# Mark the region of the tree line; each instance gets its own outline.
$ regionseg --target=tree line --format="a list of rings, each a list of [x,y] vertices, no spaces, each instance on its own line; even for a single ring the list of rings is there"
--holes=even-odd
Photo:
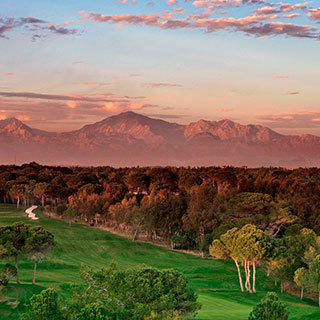
[[[82,220],[93,226],[105,226],[118,229],[137,238],[141,236],[147,237],[151,240],[163,240],[177,248],[196,249],[208,253],[209,245],[214,239],[233,227],[240,227],[250,222],[272,236],[281,236],[289,225],[296,223],[320,232],[320,221],[317,216],[320,209],[320,170],[316,168],[290,170],[279,168],[261,168],[253,169],[226,167],[227,168],[213,167],[185,168],[168,167],[124,168],[98,167],[59,167],[41,166],[35,163],[18,166],[0,166],[0,201],[20,205],[40,204],[49,212],[53,212],[72,221]]]

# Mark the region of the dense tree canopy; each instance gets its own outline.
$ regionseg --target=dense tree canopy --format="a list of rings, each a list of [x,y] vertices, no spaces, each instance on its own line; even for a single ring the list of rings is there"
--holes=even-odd
[[[91,225],[101,225],[119,229],[123,232],[131,234],[133,238],[146,237],[152,240],[164,240],[176,247],[199,250],[204,253],[208,252],[209,244],[233,227],[240,228],[247,224],[255,225],[266,233],[275,237],[281,237],[290,225],[300,223],[304,227],[320,232],[320,221],[317,216],[320,209],[320,169],[314,168],[289,170],[281,168],[261,168],[255,169],[224,167],[175,168],[177,167],[132,168],[92,167],[58,167],[42,166],[35,163],[18,166],[0,166],[0,201],[26,205],[37,203],[45,206],[48,212],[57,214],[73,221],[82,220]]]
[[[36,320],[44,319],[63,320],[131,320],[176,320],[191,319],[200,308],[196,295],[189,287],[185,275],[172,269],[162,270],[145,266],[135,267],[121,272],[117,265],[113,263],[106,268],[96,271],[89,268],[82,269],[81,276],[87,286],[79,288],[74,287],[71,298],[63,301],[54,290],[50,289],[45,290],[31,298],[28,311],[23,319]]]

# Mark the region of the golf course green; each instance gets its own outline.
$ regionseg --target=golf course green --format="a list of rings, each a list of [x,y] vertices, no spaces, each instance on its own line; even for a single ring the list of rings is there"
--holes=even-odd
[[[202,320],[216,319],[221,320],[238,320],[247,319],[250,312],[255,304],[269,291],[280,292],[259,268],[258,270],[257,287],[258,294],[240,293],[236,269],[232,261],[205,259],[185,253],[168,250],[151,244],[134,242],[112,233],[80,224],[74,224],[70,227],[67,222],[47,217],[38,210],[34,211],[40,219],[34,222],[28,218],[23,209],[18,209],[10,205],[0,205],[0,226],[11,224],[18,221],[22,221],[34,225],[40,225],[54,234],[57,245],[45,261],[39,262],[37,276],[37,285],[32,285],[33,262],[26,259],[20,259],[19,266],[22,285],[17,285],[14,281],[10,282],[9,286],[0,293],[0,320],[12,320],[19,319],[19,314],[23,311],[28,300],[33,294],[49,287],[56,289],[62,296],[67,297],[73,284],[81,284],[79,270],[82,264],[98,268],[105,266],[114,261],[118,263],[121,268],[126,268],[140,264],[144,264],[160,268],[173,268],[184,273],[187,277],[192,288],[196,290],[202,307],[195,319]],[[289,319],[294,320],[320,319],[320,311],[316,302],[309,299],[300,301],[299,297],[284,293],[279,295],[281,300],[288,305],[290,313]],[[1,261],[0,265],[6,262]]]

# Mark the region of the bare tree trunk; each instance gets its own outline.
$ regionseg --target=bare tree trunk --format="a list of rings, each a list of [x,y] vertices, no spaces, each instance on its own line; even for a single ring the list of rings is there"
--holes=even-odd
[[[250,280],[251,276],[250,271],[250,261],[247,261],[246,259],[245,263],[246,277],[246,286],[247,292],[248,290],[251,294],[252,293]]]
[[[247,265],[248,263],[246,259],[244,262],[244,266],[246,278],[245,285],[246,290],[249,291],[249,283],[248,278],[249,278]]]
[[[32,283],[35,284],[36,284],[36,277],[37,263],[37,258],[35,258],[34,268],[33,273],[33,278]]]
[[[201,257],[204,258],[203,244],[204,240],[204,228],[201,228],[200,238],[201,240]]]
[[[319,291],[318,300],[318,304],[320,308],[320,293]]]
[[[251,286],[251,275],[250,266],[250,262],[249,260],[247,264],[248,272],[248,282],[249,292],[252,293]]]
[[[16,280],[17,284],[20,284],[19,270],[18,267],[18,256],[15,256],[15,265],[17,273],[16,276]]]
[[[46,195],[42,194],[41,202],[42,206],[43,209],[45,202],[45,196]]]
[[[285,292],[284,291],[284,286],[282,280],[280,284],[281,289],[281,293]]]
[[[256,293],[255,282],[256,284],[256,262],[254,261],[252,262],[253,268],[253,292]]]
[[[237,268],[239,280],[240,286],[242,292],[244,291],[242,278],[241,273],[240,267],[238,261],[234,260],[235,263]]]
[[[17,208],[21,207],[20,206],[20,197],[18,195],[17,202]]]
[[[133,236],[133,241],[137,240],[138,230],[139,229],[136,229]]]
[[[300,294],[300,298],[302,301],[304,294],[304,289],[302,286]]]

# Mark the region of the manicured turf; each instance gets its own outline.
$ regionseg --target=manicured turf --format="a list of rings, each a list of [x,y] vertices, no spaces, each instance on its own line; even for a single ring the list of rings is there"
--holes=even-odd
[[[89,265],[98,268],[108,264],[113,260],[117,262],[122,269],[139,264],[145,264],[161,268],[174,268],[186,274],[192,287],[198,292],[199,300],[203,306],[195,319],[202,320],[216,319],[221,320],[236,320],[247,319],[249,313],[253,307],[263,296],[267,291],[278,291],[264,275],[262,271],[258,269],[258,295],[253,295],[239,292],[236,270],[232,262],[207,259],[202,259],[195,256],[163,249],[150,244],[135,242],[108,232],[78,224],[70,227],[66,222],[49,218],[37,211],[37,215],[41,218],[37,221],[32,221],[26,217],[23,210],[19,210],[10,205],[0,205],[0,225],[7,225],[18,221],[22,221],[35,225],[41,225],[54,234],[58,244],[47,260],[40,263],[38,269],[36,287],[31,284],[33,264],[24,258],[20,262],[20,268],[22,284],[18,286],[12,282],[0,297],[0,320],[19,319],[18,314],[24,309],[24,305],[32,294],[40,292],[43,288],[50,287],[57,289],[62,295],[67,296],[70,292],[70,285],[74,283],[80,284],[79,271],[81,264]],[[313,301],[309,300],[302,302],[297,297],[284,293],[281,298],[290,308],[290,319],[295,320],[320,319],[320,310]]]

